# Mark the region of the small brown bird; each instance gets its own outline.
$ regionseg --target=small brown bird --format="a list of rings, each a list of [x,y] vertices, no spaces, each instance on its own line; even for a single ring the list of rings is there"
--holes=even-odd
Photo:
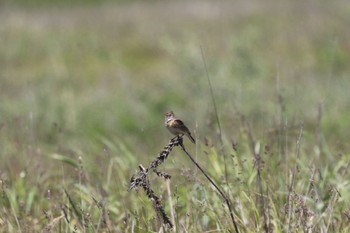
[[[170,132],[175,135],[186,135],[194,144],[195,142],[195,140],[192,136],[190,131],[180,119],[175,118],[173,111],[172,111],[165,113],[165,125]]]

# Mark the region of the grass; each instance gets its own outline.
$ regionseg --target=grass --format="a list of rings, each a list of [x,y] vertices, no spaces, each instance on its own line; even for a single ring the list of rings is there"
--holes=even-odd
[[[271,1],[262,3],[258,1],[172,2],[94,3],[86,6],[52,5],[45,3],[39,6],[8,2],[1,8],[0,47],[0,162],[0,232],[158,232],[162,225],[144,191],[128,191],[130,179],[137,172],[139,163],[148,166],[172,137],[163,126],[163,113],[172,109],[195,132],[198,143],[194,146],[184,139],[186,148],[231,201],[239,232],[349,232],[349,227],[349,127],[349,44],[349,6],[342,1],[324,2]],[[158,169],[172,176],[167,182],[153,174],[149,174],[149,182],[178,232],[235,232],[224,200],[177,146]],[[200,49],[204,52],[217,110],[215,111]],[[222,144],[220,143],[217,117],[221,125]]]

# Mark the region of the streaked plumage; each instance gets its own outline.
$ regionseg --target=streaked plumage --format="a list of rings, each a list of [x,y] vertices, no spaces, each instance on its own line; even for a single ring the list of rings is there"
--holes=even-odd
[[[165,113],[165,125],[170,132],[175,135],[185,135],[194,143],[195,143],[195,139],[192,136],[190,131],[180,119],[175,118],[173,111],[172,111]]]

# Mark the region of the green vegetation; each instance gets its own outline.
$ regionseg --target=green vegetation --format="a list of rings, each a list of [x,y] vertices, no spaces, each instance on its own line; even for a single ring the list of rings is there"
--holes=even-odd
[[[111,3],[89,1],[89,5],[63,3],[58,7],[39,0],[28,5],[20,1],[6,1],[1,8],[0,45],[0,232],[158,232],[162,225],[143,190],[128,192],[130,177],[138,171],[138,164],[149,165],[172,137],[163,126],[163,113],[172,109],[194,131],[199,142],[195,146],[185,139],[186,148],[230,198],[240,232],[350,232],[349,146],[350,130],[350,65],[350,7],[345,1],[203,1]],[[150,172],[150,183],[178,232],[234,232],[229,213],[223,199],[177,146],[158,170],[167,172],[171,177],[168,190],[165,180]],[[217,108],[215,113],[201,53],[201,46],[205,54]],[[217,113],[221,124],[221,143],[216,118]]]

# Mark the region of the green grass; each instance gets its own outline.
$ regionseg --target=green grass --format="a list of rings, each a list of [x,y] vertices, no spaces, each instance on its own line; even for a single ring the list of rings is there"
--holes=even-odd
[[[157,232],[161,226],[150,202],[143,191],[127,191],[131,176],[137,172],[139,164],[148,165],[168,142],[171,136],[163,126],[163,113],[172,109],[195,132],[199,143],[195,146],[185,139],[185,146],[231,199],[240,232],[264,232],[264,225],[271,232],[349,232],[349,146],[350,67],[350,35],[348,31],[350,7],[344,2],[297,2],[273,0],[262,3],[258,1],[182,2],[138,2],[118,4],[106,3],[84,5],[66,3],[59,6],[36,2],[30,5],[6,2],[1,9],[0,45],[0,232],[7,232]],[[161,197],[166,212],[170,217],[172,209],[176,217],[174,223],[178,232],[234,232],[224,201],[179,148],[175,148],[160,169],[172,175],[169,194],[164,180],[150,173],[150,182],[156,194]],[[201,46],[204,50],[218,111],[215,114],[201,54]],[[218,114],[222,129],[223,149],[220,143],[215,115]],[[254,166],[260,157],[260,166]]]

